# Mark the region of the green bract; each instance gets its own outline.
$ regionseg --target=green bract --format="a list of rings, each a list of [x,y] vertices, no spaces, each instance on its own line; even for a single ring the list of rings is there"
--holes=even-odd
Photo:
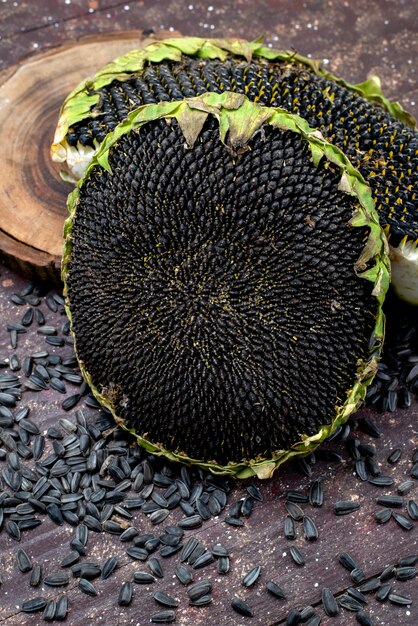
[[[357,275],[373,284],[373,295],[376,299],[376,311],[374,337],[368,358],[357,363],[357,373],[344,403],[336,407],[331,423],[324,423],[315,435],[305,435],[288,450],[278,450],[270,459],[257,458],[220,465],[170,450],[149,440],[145,435],[127,427],[117,414],[110,393],[94,385],[89,372],[79,356],[81,370],[98,400],[111,411],[118,423],[132,432],[143,447],[154,454],[163,455],[172,460],[198,465],[215,473],[231,474],[241,478],[257,475],[260,479],[269,477],[279,465],[290,458],[310,453],[355,411],[365,397],[366,389],[374,376],[384,336],[384,318],[382,306],[389,283],[389,263],[386,239],[379,222],[369,186],[343,153],[324,139],[319,131],[309,127],[305,120],[282,109],[260,106],[242,95],[230,92],[220,94],[210,93],[180,101],[144,105],[134,111],[106,137],[87,169],[85,175],[68,199],[69,216],[65,222],[62,273],[65,289],[67,314],[72,321],[72,303],[68,296],[68,280],[71,269],[73,244],[72,233],[81,191],[97,167],[110,172],[109,153],[116,142],[129,133],[146,133],[147,124],[159,119],[176,120],[183,133],[185,142],[191,150],[209,117],[218,119],[220,140],[237,155],[245,149],[256,132],[267,126],[297,134],[309,146],[314,164],[326,164],[340,172],[340,190],[356,198],[356,208],[351,220],[352,227],[366,227],[369,231],[368,239],[354,269]],[[151,47],[152,55],[176,55],[185,50],[189,53],[204,50],[204,54],[226,54],[232,47],[235,53],[247,56],[264,50],[259,43],[246,44],[234,42],[206,42],[202,49],[202,40],[182,39],[178,45],[162,42]],[[131,68],[129,54],[114,67],[112,71]],[[100,75],[104,81],[109,69]],[[77,336],[75,336],[75,348],[77,353]]]
[[[251,42],[239,39],[207,39],[195,37],[167,39],[153,43],[140,50],[133,50],[119,57],[104,67],[92,78],[88,78],[79,84],[68,96],[62,106],[52,148],[52,158],[62,163],[65,159],[65,152],[68,148],[65,138],[69,127],[95,114],[94,108],[100,100],[97,90],[115,80],[126,80],[133,74],[140,72],[147,62],[159,63],[163,61],[181,61],[182,54],[193,57],[224,60],[229,56],[242,57],[248,61],[255,57],[282,62],[296,62],[306,66],[316,74],[328,78],[386,109],[390,114],[412,128],[416,125],[414,118],[406,112],[398,102],[391,102],[382,94],[379,77],[374,76],[361,83],[355,84],[347,82],[322,69],[319,61],[307,58],[293,52],[277,50],[263,46],[261,38]]]

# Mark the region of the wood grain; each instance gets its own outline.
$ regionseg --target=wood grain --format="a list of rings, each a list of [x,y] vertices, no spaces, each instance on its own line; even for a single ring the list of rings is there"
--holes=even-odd
[[[97,36],[57,49],[28,61],[17,67],[0,88],[0,144],[3,148],[0,153],[0,249],[9,263],[26,275],[37,275],[41,278],[58,281],[62,243],[62,228],[66,213],[66,196],[72,187],[60,179],[58,166],[52,163],[49,154],[60,107],[67,94],[84,78],[95,73],[100,67],[117,56],[141,44],[139,31],[131,31],[110,35]]]

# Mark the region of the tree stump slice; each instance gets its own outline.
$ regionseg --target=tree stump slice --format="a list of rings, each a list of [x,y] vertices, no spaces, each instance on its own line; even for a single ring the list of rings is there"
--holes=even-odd
[[[152,40],[143,38],[140,31],[125,31],[86,39],[29,59],[9,72],[0,88],[0,255],[9,266],[29,277],[59,283],[63,224],[67,213],[66,198],[72,187],[60,179],[59,166],[50,160],[50,149],[62,102],[81,80],[96,73],[104,64],[132,49],[144,46]]]

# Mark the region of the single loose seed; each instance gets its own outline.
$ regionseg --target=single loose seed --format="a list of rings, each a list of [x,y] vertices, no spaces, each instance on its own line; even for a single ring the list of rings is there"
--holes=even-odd
[[[375,577],[370,579],[364,583],[359,587],[360,592],[364,593],[369,592],[373,592],[380,588],[381,583],[380,578],[381,577]]]
[[[54,620],[55,619],[57,606],[55,600],[48,600],[47,604],[44,610],[43,616],[43,620],[49,622]]]
[[[323,588],[322,593],[322,602],[324,609],[325,613],[330,617],[336,616],[339,612],[339,608],[336,600],[329,588]]]
[[[55,587],[60,586],[64,586],[68,584],[69,582],[69,576],[67,572],[56,572],[56,573],[46,576],[43,581],[46,585]]]
[[[118,602],[119,606],[127,606],[131,603],[133,596],[133,587],[132,582],[128,581],[124,581],[121,587],[118,598]]]
[[[21,610],[25,613],[33,613],[38,612],[44,609],[48,601],[42,596],[26,601],[22,603]]]
[[[361,610],[356,613],[356,619],[358,623],[362,626],[374,626],[374,624],[371,618],[365,611]]]
[[[175,569],[175,574],[179,581],[185,586],[189,584],[193,581],[193,572],[190,568],[185,565],[181,564],[178,564]]]
[[[31,574],[30,582],[30,586],[34,587],[38,586],[41,580],[42,574],[42,568],[40,564],[36,563],[33,567]]]
[[[291,540],[295,539],[296,535],[296,526],[293,518],[289,515],[285,517],[284,526],[284,535],[286,539]]]
[[[258,579],[261,573],[261,566],[255,566],[245,575],[242,581],[242,583],[245,587],[249,588],[249,587],[253,586]]]
[[[338,598],[338,602],[340,606],[348,610],[355,612],[362,610],[363,605],[357,600],[349,595],[348,594],[344,594]]]
[[[286,626],[296,626],[300,623],[301,619],[301,614],[299,610],[292,608],[287,615],[286,622]]]
[[[409,605],[412,603],[412,599],[410,597],[401,595],[396,593],[397,592],[392,592],[388,594],[388,599],[393,603],[399,605]]]
[[[381,505],[386,507],[395,508],[400,508],[404,505],[404,501],[402,497],[398,496],[381,496],[377,498],[376,497],[376,502]]]
[[[304,515],[303,511],[299,505],[294,502],[287,500],[285,502],[285,507],[287,511],[291,518],[292,518],[296,521],[300,521],[302,520]]]
[[[311,517],[307,516],[304,516],[303,521],[303,525],[305,536],[308,541],[314,541],[318,539],[318,531],[316,526],[314,522]]]
[[[82,592],[88,595],[93,596],[97,596],[97,590],[95,586],[88,580],[84,578],[80,578],[79,583],[79,587]]]
[[[158,591],[153,594],[153,599],[154,597],[155,601],[162,605],[172,608],[174,608],[178,607],[179,603],[179,602],[172,597],[162,592]]]
[[[269,581],[266,583],[266,587],[269,592],[276,597],[280,599],[286,599],[286,596],[283,590],[273,581]]]
[[[138,584],[150,584],[155,582],[155,578],[151,573],[139,571],[134,573],[134,582]]]
[[[324,498],[324,493],[322,484],[320,480],[315,480],[312,484],[310,490],[309,497],[309,501],[312,506],[319,507],[323,506]]]
[[[389,508],[382,508],[375,512],[375,518],[378,523],[381,524],[388,522],[392,515],[392,510]]]
[[[388,596],[391,591],[391,585],[387,583],[387,584],[382,585],[376,592],[375,596],[378,601],[383,602],[387,599]]]
[[[360,568],[356,568],[351,571],[351,577],[354,583],[358,584],[359,583],[363,582],[365,579],[365,575],[364,571]]]
[[[68,609],[68,599],[66,595],[61,595],[57,601],[57,605],[56,610],[55,619],[61,621],[65,619],[67,615]]]
[[[393,511],[393,516],[395,520],[398,524],[400,526],[404,529],[408,531],[412,530],[414,526],[410,519],[409,519],[404,515],[400,513],[394,512]]]
[[[290,554],[294,562],[299,566],[304,566],[305,564],[305,560],[303,556],[297,547],[291,545],[290,550]]]
[[[115,556],[111,556],[113,557],[108,558],[104,564],[102,570],[101,575],[102,579],[107,579],[114,571],[117,568],[118,564],[118,558]]]
[[[395,569],[395,576],[397,580],[401,581],[405,581],[416,577],[418,570],[416,567],[406,566],[402,567],[399,567]]]
[[[23,549],[19,549],[16,556],[18,567],[21,572],[24,573],[31,571],[33,566],[30,558],[27,553]]]
[[[337,501],[334,506],[334,513],[337,515],[346,515],[352,513],[360,508],[360,503],[352,501]]]
[[[344,552],[339,555],[339,561],[342,566],[350,572],[354,569],[359,567],[359,565],[355,558],[349,553],[348,552]]]
[[[164,611],[154,614],[151,618],[151,622],[154,623],[170,623],[175,621],[176,617],[176,616],[175,612],[171,610],[166,610],[168,611]]]
[[[233,598],[232,602],[231,600],[231,605],[234,610],[238,613],[244,616],[253,617],[253,611],[247,603],[239,598]]]

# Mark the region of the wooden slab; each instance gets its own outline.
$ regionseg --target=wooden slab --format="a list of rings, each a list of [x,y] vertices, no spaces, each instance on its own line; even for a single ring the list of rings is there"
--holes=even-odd
[[[62,228],[66,213],[66,197],[72,187],[60,179],[58,166],[52,163],[49,154],[61,104],[70,91],[84,78],[93,74],[102,66],[117,56],[147,42],[140,35],[140,31],[128,31],[114,34],[98,35],[35,57],[17,66],[0,87],[0,193],[0,251],[10,264],[25,274],[58,281],[62,242]]]
[[[254,510],[241,529],[228,526],[223,520],[225,513],[204,523],[200,529],[186,532],[186,537],[194,536],[209,549],[219,542],[231,552],[231,570],[228,576],[218,575],[215,563],[195,572],[195,581],[210,577],[213,584],[213,603],[208,607],[199,609],[188,606],[187,592],[174,577],[174,568],[179,561],[178,554],[161,561],[166,576],[150,586],[134,585],[134,602],[128,607],[118,607],[117,599],[121,583],[132,579],[134,571],[147,570],[147,565],[129,558],[125,551],[130,544],[122,544],[116,535],[90,532],[85,560],[102,565],[109,556],[117,555],[121,565],[108,580],[96,580],[98,598],[92,598],[80,592],[76,580],[71,577],[69,585],[59,590],[42,584],[36,590],[29,586],[30,574],[20,574],[16,564],[16,552],[19,547],[25,549],[33,560],[42,564],[44,576],[60,570],[60,562],[69,551],[68,543],[75,530],[67,525],[57,527],[45,516],[39,516],[43,523],[33,531],[24,532],[19,545],[3,531],[0,535],[0,624],[7,626],[27,625],[34,626],[43,623],[40,614],[24,615],[20,609],[23,601],[41,595],[51,599],[64,592],[68,595],[70,611],[66,624],[82,626],[88,621],[109,626],[129,624],[148,626],[151,616],[160,609],[152,596],[155,591],[163,591],[180,600],[176,622],[179,626],[274,626],[285,624],[289,609],[313,605],[322,616],[321,591],[326,585],[336,594],[342,593],[351,583],[350,575],[338,562],[338,554],[345,551],[351,552],[364,569],[367,579],[377,576],[388,565],[395,565],[400,557],[418,553],[418,523],[408,532],[399,527],[393,519],[383,526],[377,524],[373,515],[379,507],[374,500],[380,495],[396,493],[396,487],[410,476],[412,453],[418,445],[418,404],[416,400],[410,409],[380,415],[371,410],[362,411],[382,430],[381,438],[374,439],[356,430],[356,435],[361,441],[377,445],[376,459],[383,474],[391,476],[395,481],[393,487],[381,488],[359,480],[354,474],[354,464],[347,453],[343,442],[331,442],[325,446],[343,455],[342,463],[331,463],[318,459],[309,479],[293,464],[282,467],[269,481],[254,481],[261,489],[263,501],[255,504]],[[0,270],[0,360],[16,352],[22,362],[24,355],[46,348],[45,341],[32,325],[19,339],[17,351],[11,349],[5,323],[20,320],[25,308],[10,305],[10,296],[23,288],[24,279],[7,269]],[[318,542],[305,541],[301,523],[297,522],[297,537],[293,542],[285,539],[283,533],[286,494],[289,489],[308,491],[311,481],[319,478],[323,481],[325,500],[323,508],[315,508],[303,503],[303,510],[314,519],[319,531]],[[404,583],[391,581],[396,592],[414,598],[409,608],[380,603],[369,593],[367,610],[377,625],[396,626],[415,626],[418,622],[418,578]],[[31,409],[30,418],[43,433],[62,416],[75,421],[75,409],[64,414],[60,406],[64,396],[49,390],[38,393],[27,391],[19,407],[26,405]],[[132,522],[140,531],[160,534],[166,524],[174,524],[181,517],[179,509],[174,509],[162,526],[152,526],[147,516],[136,510]],[[334,502],[341,499],[359,501],[360,510],[340,518],[333,513]],[[230,603],[234,595],[245,599],[254,610],[254,618],[245,618],[233,612]],[[334,619],[323,616],[322,624],[329,626],[355,626],[355,615],[344,610]],[[252,589],[245,589],[241,582],[244,574],[257,564],[263,567],[260,579]],[[265,582],[271,578],[285,590],[288,600],[276,600],[265,590]],[[246,494],[245,488],[249,481],[235,481],[228,506]],[[306,566],[298,567],[290,559],[289,550],[295,544],[305,556]],[[62,321],[60,313],[53,313],[42,303],[46,323],[59,327]],[[386,459],[391,450],[400,447],[403,455],[397,465],[389,465]],[[73,351],[70,346],[53,349],[56,354],[67,356]],[[93,419],[94,410],[79,404],[88,420]],[[406,499],[418,497],[418,480]],[[75,394],[76,388],[67,383],[67,395]],[[51,441],[48,437],[44,457],[51,452]],[[33,468],[34,461],[30,460],[24,464]]]

